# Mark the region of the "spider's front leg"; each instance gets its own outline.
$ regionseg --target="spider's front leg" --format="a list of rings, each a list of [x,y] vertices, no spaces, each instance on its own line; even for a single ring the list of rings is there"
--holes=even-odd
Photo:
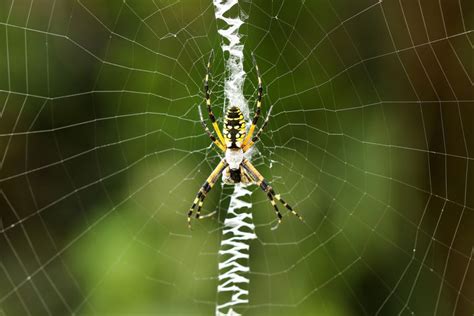
[[[191,207],[188,212],[188,227],[191,228],[191,218],[195,208],[198,206],[196,213],[197,220],[200,216],[201,209],[205,198],[207,194],[212,188],[217,181],[222,172],[228,165],[224,158],[213,171],[202,186],[197,194],[195,199]]]
[[[201,124],[207,134],[211,140],[221,151],[225,152],[226,148],[226,146],[222,144],[220,140],[216,139],[216,138],[209,129],[206,124],[203,118],[202,112],[200,107],[198,106],[199,113],[201,122]]]
[[[302,222],[303,220],[302,216],[297,213],[290,205],[281,198],[280,194],[276,194],[273,188],[267,183],[265,179],[253,165],[246,159],[243,159],[242,165],[246,172],[248,173],[255,183],[259,185],[262,190],[266,193],[270,201],[274,208],[279,220],[279,223],[281,223],[282,216],[274,200],[275,199],[279,201],[285,207],[294,215],[298,217]]]
[[[254,144],[254,143],[258,141],[263,131],[268,124],[273,107],[273,104],[269,109],[267,115],[263,124],[258,131],[256,135],[253,135],[260,115],[263,95],[263,88],[262,81],[259,69],[255,59],[255,57],[252,52],[253,60],[257,74],[258,80],[257,97],[257,101],[256,108],[253,120],[248,133],[242,144],[242,148],[244,152],[248,151]]]
[[[242,148],[244,152],[247,152],[254,144],[256,142],[259,140],[262,133],[268,124],[270,119],[271,113],[273,108],[273,104],[269,109],[264,122],[263,124],[258,131],[256,135],[251,138],[247,143],[244,143]]]
[[[263,88],[262,81],[259,69],[257,64],[255,58],[254,54],[252,53],[253,62],[257,73],[258,84],[257,93],[257,99],[256,108],[252,122],[247,135],[243,142],[243,147],[245,148],[249,147],[247,145],[251,140],[258,121],[260,115],[261,109],[262,100],[263,92]]]
[[[217,123],[215,116],[212,111],[211,107],[211,103],[209,85],[210,70],[211,66],[211,61],[213,57],[213,49],[210,54],[207,66],[207,71],[204,82],[205,96],[205,100],[212,125],[217,135],[217,137],[221,145],[225,147],[225,141],[221,131]]]

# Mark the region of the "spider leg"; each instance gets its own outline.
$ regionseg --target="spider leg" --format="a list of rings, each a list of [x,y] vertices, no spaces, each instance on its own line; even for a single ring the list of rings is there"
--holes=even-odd
[[[242,163],[243,167],[246,171],[267,195],[273,205],[279,219],[279,222],[281,222],[281,216],[274,200],[275,199],[282,203],[284,207],[288,209],[292,214],[296,216],[301,220],[303,220],[302,216],[297,213],[290,205],[281,198],[280,194],[276,194],[274,190],[265,179],[253,165],[245,158]]]
[[[217,123],[215,116],[212,111],[211,106],[210,94],[209,87],[209,78],[210,74],[211,62],[213,55],[213,49],[210,54],[207,66],[207,72],[205,78],[204,84],[205,94],[205,99],[210,119],[213,127],[221,144],[225,144],[225,141]]]
[[[282,220],[282,216],[275,202],[273,194],[270,192],[265,191],[267,192],[267,196],[269,199],[271,203],[274,208],[275,211],[278,218],[278,224],[280,224]]]
[[[196,213],[196,218],[200,218],[200,212],[205,198],[207,194],[212,188],[212,187],[217,181],[219,177],[223,171],[227,166],[227,162],[223,159],[218,165],[212,172],[207,179],[198,192],[191,207],[188,212],[187,217],[188,215],[188,227],[191,228],[191,218],[195,208],[198,206]]]
[[[257,99],[256,108],[253,120],[248,133],[243,143],[244,145],[248,143],[251,139],[257,124],[260,115],[261,109],[261,104],[263,91],[262,80],[260,74],[260,72],[253,53],[252,52],[253,63],[254,63],[257,74],[258,80]]]
[[[227,150],[226,149],[226,146],[221,143],[220,140],[216,139],[216,138],[209,129],[206,124],[203,117],[202,112],[200,107],[198,105],[199,114],[201,122],[201,124],[203,127],[205,131],[211,140],[217,147],[223,151]]]
[[[252,139],[243,145],[243,151],[245,152],[249,150],[254,144],[256,142],[259,140],[262,133],[265,128],[268,124],[273,107],[273,104],[269,109],[269,110],[266,116],[264,123],[260,128],[255,136],[252,137]]]

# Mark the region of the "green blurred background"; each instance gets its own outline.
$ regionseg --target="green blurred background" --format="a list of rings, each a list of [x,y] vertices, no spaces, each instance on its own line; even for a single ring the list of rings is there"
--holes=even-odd
[[[275,215],[265,195],[253,186],[251,198],[257,237],[250,245],[250,303],[237,311],[247,315],[471,315],[474,310],[473,235],[474,213],[474,115],[472,42],[473,38],[473,1],[389,0],[246,1],[231,13],[248,17],[241,29],[247,76],[244,92],[252,109],[257,94],[250,54],[254,50],[265,83],[264,112],[273,103],[272,118],[252,161],[280,193],[306,217],[304,225],[288,215],[278,230],[270,231]],[[217,211],[215,217],[194,223],[193,232],[186,228],[186,213],[200,185],[220,159],[200,126],[197,107],[203,103],[202,83],[209,51],[217,50],[213,67],[212,97],[216,115],[222,118],[225,57],[211,1],[5,0],[0,5],[0,158],[0,315],[213,315],[216,303],[218,251],[222,227],[232,188],[217,185],[206,200],[205,212]]]

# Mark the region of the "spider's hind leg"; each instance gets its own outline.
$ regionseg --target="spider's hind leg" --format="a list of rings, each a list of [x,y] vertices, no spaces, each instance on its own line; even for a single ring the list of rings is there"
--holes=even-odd
[[[191,228],[191,217],[197,205],[196,216],[197,220],[200,217],[200,213],[203,205],[204,200],[207,194],[212,188],[225,168],[227,167],[227,162],[224,160],[222,160],[209,176],[198,192],[191,207],[190,208],[187,215],[188,227]]]
[[[286,202],[282,199],[280,194],[276,194],[276,193],[272,187],[262,178],[260,186],[261,187],[263,191],[267,192],[267,195],[271,196],[275,199],[277,200],[294,215],[303,221],[303,220],[302,216],[298,213]],[[276,209],[276,207],[275,203],[273,200],[272,203]],[[281,217],[279,215],[279,217],[281,221]]]
[[[262,190],[266,193],[271,203],[274,208],[280,223],[282,218],[281,214],[275,202],[275,199],[281,203],[294,215],[303,221],[302,216],[298,213],[286,202],[281,198],[280,194],[276,194],[273,188],[267,183],[265,179],[251,163],[246,159],[243,160],[242,165],[245,170],[257,185],[259,185]]]

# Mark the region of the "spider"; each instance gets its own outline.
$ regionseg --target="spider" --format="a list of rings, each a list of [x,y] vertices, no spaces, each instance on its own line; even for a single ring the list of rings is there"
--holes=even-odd
[[[196,219],[200,218],[202,206],[206,196],[217,181],[221,173],[223,182],[227,184],[234,184],[238,183],[251,184],[256,184],[265,192],[273,207],[278,218],[278,226],[281,222],[282,216],[276,204],[275,199],[301,220],[303,219],[296,211],[277,194],[272,187],[244,155],[259,139],[262,132],[268,123],[272,108],[270,108],[263,124],[255,135],[253,136],[260,115],[261,109],[263,89],[262,82],[258,66],[252,52],[252,56],[258,80],[257,100],[255,113],[250,127],[247,134],[245,121],[241,110],[236,106],[232,106],[228,108],[224,122],[224,133],[222,134],[211,108],[211,104],[209,86],[209,80],[211,63],[213,56],[213,51],[211,51],[207,66],[207,71],[204,82],[205,100],[210,120],[217,137],[211,132],[204,121],[200,107],[198,107],[202,126],[211,140],[221,151],[225,153],[225,158],[223,158],[204,183],[198,192],[191,207],[188,212],[188,227],[191,228],[191,218],[196,207]]]

